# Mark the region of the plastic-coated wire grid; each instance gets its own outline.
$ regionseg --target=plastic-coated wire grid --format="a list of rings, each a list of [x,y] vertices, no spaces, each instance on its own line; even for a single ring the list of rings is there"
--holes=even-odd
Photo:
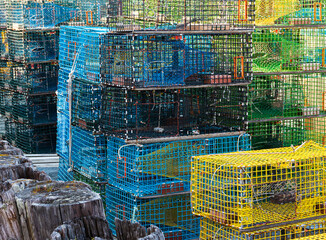
[[[60,28],[59,52],[60,68],[65,69],[70,72],[74,64],[76,65],[76,69],[74,72],[74,76],[88,81],[94,83],[102,83],[104,80],[109,78],[109,70],[108,65],[109,61],[113,61],[109,57],[110,46],[108,44],[108,37],[106,34],[110,30],[106,28],[100,28],[64,26]]]
[[[69,159],[69,115],[67,112],[59,111],[58,110],[57,119],[57,139],[56,148],[57,154],[61,157],[65,159]]]
[[[107,143],[105,135],[93,135],[92,132],[82,129],[78,127],[72,127],[72,160],[74,164],[74,168],[82,174],[90,178],[107,181]]]
[[[326,150],[322,145],[309,141],[301,145],[294,147],[267,149],[255,151],[238,152],[214,155],[198,156],[192,158],[191,187],[193,213],[215,221],[224,225],[240,229],[247,229],[295,220],[303,221],[312,217],[321,218],[325,213],[326,190],[324,180],[326,176],[325,165]]]
[[[162,143],[156,143],[137,145],[130,145],[121,139],[115,138],[108,138],[107,156],[108,162],[108,179],[110,179],[110,184],[139,197],[160,195],[167,195],[175,193],[186,192],[190,191],[190,174],[191,156],[222,153],[237,151],[245,151],[250,150],[250,136],[246,134],[241,136],[236,135],[227,137],[208,138],[192,140],[182,140]]]
[[[12,63],[9,61],[4,60],[0,60],[0,79],[1,79],[0,83],[0,87],[1,89],[5,88],[6,83],[8,85],[11,80],[11,74],[10,74]]]
[[[255,24],[259,26],[287,25],[291,25],[295,26],[302,25],[301,27],[306,27],[303,25],[321,25],[326,23],[325,11],[325,1],[315,0],[275,0],[271,1],[265,0],[255,0]]]
[[[10,69],[10,80],[8,84],[11,90],[23,93],[33,94],[48,93],[55,92],[57,89],[58,75],[58,71],[59,67],[57,61],[52,61],[54,62],[38,63],[31,64],[25,63],[14,63]]]
[[[7,30],[4,28],[0,28],[0,59],[3,60],[8,59],[9,55],[9,48],[8,43]],[[1,19],[1,6],[0,8],[0,17]],[[0,24],[1,24],[1,20],[0,19]],[[0,3],[1,5],[1,1]]]
[[[107,219],[111,228],[115,235],[114,218],[125,219],[138,222],[143,226],[148,227],[152,224],[158,226],[163,231],[166,240],[184,239],[186,240],[197,239],[199,238],[200,218],[194,216],[191,212],[190,195],[186,195],[166,196],[167,197],[158,198],[138,199],[134,196],[117,188],[107,185],[106,191],[107,197]]]
[[[77,79],[73,80],[72,103],[72,123],[80,127],[81,128],[86,129],[92,131],[99,131],[101,127],[100,126],[101,114],[103,114],[103,107],[105,104],[103,103],[104,91],[103,87],[101,85],[91,84],[81,80]]]
[[[253,82],[249,85],[248,106],[249,120],[270,119],[277,118],[306,116],[323,115],[326,113],[326,78],[325,74],[319,73],[313,73],[309,74],[277,75],[255,76]]]
[[[290,28],[280,29],[274,28],[276,29],[257,29],[253,35],[253,72],[269,72],[292,71],[309,71],[324,70],[326,66],[325,61],[326,30],[324,29],[308,28],[310,29]]]
[[[12,100],[13,107],[12,114],[12,118],[18,122],[33,125],[56,123],[57,119],[56,102],[56,98],[55,94],[43,95],[31,95],[19,93],[14,93]]]
[[[73,172],[68,172],[69,167],[70,169],[69,162],[67,159],[60,157],[59,158],[59,162],[58,177],[58,181],[63,181],[67,182],[68,181],[72,181],[74,180],[73,176]]]
[[[315,118],[309,118],[305,119],[303,118],[282,120],[278,120],[265,122],[249,123],[248,126],[248,134],[250,134],[252,141],[252,149],[264,149],[282,147],[288,147],[292,145],[299,145],[306,140],[312,140],[319,143],[319,144],[326,145],[326,117],[317,117]]]
[[[10,117],[13,109],[13,92],[11,92],[9,91],[4,89],[0,89],[0,114],[7,117]]]
[[[111,0],[108,6],[108,21],[109,25],[122,31],[131,30],[143,30],[196,31],[212,31],[236,29],[252,29],[254,25],[254,21],[255,1],[251,0],[232,0],[228,1],[208,0],[199,1],[193,0],[186,1],[182,0]]]
[[[221,240],[228,240],[232,239],[241,240],[285,240],[289,239],[302,240],[323,240],[326,230],[326,224],[325,220],[310,221],[302,223],[282,226],[281,227],[247,233],[242,233],[238,230],[228,227],[224,226],[209,219],[203,218],[201,221],[201,227],[200,240],[212,240],[216,239]]]
[[[6,138],[12,145],[16,146],[21,149],[25,153],[35,154],[36,153],[40,154],[41,153],[55,153],[56,149],[56,124],[40,126],[31,126],[27,124],[22,124],[18,122],[15,122],[11,120],[7,120],[5,125],[6,131],[6,135],[5,133]]]
[[[21,62],[38,62],[56,60],[58,56],[59,31],[55,30],[39,31],[22,31],[8,30],[8,34],[9,54],[10,58],[14,61]]]
[[[0,0],[0,27],[6,27],[7,18],[6,17],[6,11],[5,0]]]
[[[183,136],[213,133],[243,131],[245,128],[245,121],[247,117],[247,87],[224,87],[171,90],[141,91],[137,91],[119,88],[109,87],[105,89],[104,104],[105,102],[102,124],[102,128],[105,133],[110,136],[114,136],[125,139],[139,139],[168,137]]]
[[[252,34],[196,35],[188,35],[172,34],[168,35],[116,34],[110,34],[110,29],[106,28],[68,27],[62,27],[60,34],[60,68],[71,69],[74,61],[76,65],[75,77],[95,83],[105,83],[113,86],[136,87],[158,87],[215,84],[248,83],[252,80]]]
[[[106,0],[88,0],[90,1],[78,0],[74,1],[68,0],[43,0],[39,1],[33,0],[28,0],[24,1],[18,0],[5,0],[7,20],[7,25],[9,29],[21,30],[24,29],[36,29],[53,28],[63,24],[78,25],[89,25],[93,26],[100,25],[106,25],[107,20],[106,15],[107,15],[106,4],[110,1]]]
[[[65,111],[68,115],[69,110],[69,106],[68,87],[69,71],[62,68],[60,68],[59,73],[57,91],[57,96],[58,100],[57,107],[58,111]]]
[[[252,34],[246,34],[204,35],[124,35],[109,35],[109,46],[110,72],[112,77],[106,81],[109,85],[139,87],[158,87],[175,86],[217,84],[244,83],[251,81],[252,75]]]

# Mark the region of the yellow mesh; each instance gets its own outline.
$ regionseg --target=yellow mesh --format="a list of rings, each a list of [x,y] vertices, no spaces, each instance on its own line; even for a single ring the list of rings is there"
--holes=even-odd
[[[316,143],[310,141],[296,147],[292,147],[214,155],[199,156],[192,159],[191,186],[193,213],[211,219],[224,225],[242,229],[248,229],[293,220],[304,220],[311,217],[322,217],[326,212],[325,204],[326,200],[326,188],[325,184],[326,178],[325,163],[326,149]]]
[[[248,233],[241,233],[239,230],[224,226],[211,220],[205,218],[201,220],[201,228],[200,239],[205,240],[228,240],[232,239],[241,240],[275,240],[290,239],[311,240],[318,239],[322,240],[325,235],[326,229],[326,221],[322,220],[310,221],[302,223],[282,226],[280,227],[270,228],[265,230],[255,231]]]

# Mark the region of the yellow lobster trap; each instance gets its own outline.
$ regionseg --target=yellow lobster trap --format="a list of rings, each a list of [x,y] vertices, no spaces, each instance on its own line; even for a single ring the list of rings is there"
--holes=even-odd
[[[201,221],[201,226],[200,239],[203,240],[291,240],[321,240],[325,239],[326,225],[326,220],[317,220],[305,222],[297,224],[292,224],[279,227],[275,228],[270,228],[265,230],[261,230],[245,233],[233,228],[224,226],[209,219],[202,218]]]
[[[194,214],[210,219],[223,225],[248,231],[276,226],[280,223],[287,222],[287,223],[311,220],[326,217],[326,176],[325,165],[326,149],[316,143],[310,141],[296,147],[292,147],[251,151],[192,157],[191,190],[192,210]]]

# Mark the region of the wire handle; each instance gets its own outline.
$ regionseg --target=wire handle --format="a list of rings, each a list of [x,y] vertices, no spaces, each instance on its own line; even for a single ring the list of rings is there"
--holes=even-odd
[[[89,25],[93,25],[94,24],[93,17],[93,12],[91,11],[86,11],[86,24]]]

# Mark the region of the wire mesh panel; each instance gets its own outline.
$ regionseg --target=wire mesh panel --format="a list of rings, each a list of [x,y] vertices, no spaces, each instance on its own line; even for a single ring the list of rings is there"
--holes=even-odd
[[[260,149],[282,147],[288,147],[292,145],[298,145],[302,143],[306,140],[312,140],[319,143],[319,144],[326,145],[326,117],[314,117],[312,118],[307,118],[287,119],[281,120],[256,122],[248,124],[248,132],[252,138],[252,149]]]
[[[69,161],[67,159],[60,157],[59,158],[59,162],[58,177],[58,181],[73,181],[73,173],[67,170],[70,168],[69,163]]]
[[[326,115],[326,78],[324,73],[313,73],[311,74],[271,75],[259,76],[255,76],[253,81],[249,86],[249,95],[248,99],[249,103],[248,108],[249,115],[248,119],[253,120],[279,118],[288,117],[311,116]]]
[[[12,145],[16,146],[21,149],[25,153],[37,154],[44,153],[55,153],[56,139],[56,125],[31,126],[27,124],[24,124],[10,120],[6,121],[6,137]]]
[[[15,63],[11,68],[11,75],[10,88],[15,91],[23,93],[34,94],[49,93],[57,91],[58,73],[58,69],[59,67],[57,61],[52,61],[54,62],[38,63],[31,64],[27,63]]]
[[[194,214],[208,218],[225,225],[240,229],[247,229],[254,230],[259,226],[264,226],[268,228],[269,225],[294,220],[299,220],[303,221],[312,217],[321,218],[325,213],[326,190],[324,180],[326,176],[325,163],[326,149],[320,145],[310,141],[296,147],[279,148],[246,152],[214,155],[197,156],[192,159],[191,188],[192,192],[192,205]]]
[[[69,110],[69,106],[68,87],[69,71],[63,70],[65,69],[60,68],[59,73],[57,90],[58,102],[58,106],[57,104],[58,111],[65,111],[68,115]]]
[[[325,50],[326,40],[325,29],[320,29],[312,28],[308,29],[292,28],[287,28],[283,29],[257,29],[253,35],[253,72],[269,72],[292,71],[308,71],[325,70]]]
[[[72,120],[73,124],[78,126],[81,128],[86,129],[92,131],[97,131],[101,130],[100,123],[101,116],[103,112],[103,96],[105,91],[101,85],[93,84],[88,83],[82,80],[77,79],[73,80],[73,84],[72,89],[73,87],[72,98]]]
[[[102,126],[107,135],[119,137],[125,139],[140,139],[194,135],[211,133],[240,131],[245,129],[245,122],[247,115],[247,87],[223,87],[173,90],[139,91],[118,88],[108,87],[105,94],[105,111],[103,115]]]
[[[255,24],[259,26],[287,25],[297,26],[301,24],[301,27],[312,25],[322,25],[326,23],[325,11],[325,1],[311,0],[275,0],[271,1],[263,0],[255,0],[256,7],[255,16],[256,14]]]
[[[61,1],[53,0],[27,0],[23,1],[19,0],[5,0],[7,17],[7,25],[9,29],[21,30],[22,29],[52,28],[61,23],[68,22],[68,21],[77,17],[77,6],[74,6],[74,8],[63,6],[56,4]]]
[[[87,80],[94,83],[102,83],[104,80],[109,78],[108,73],[109,52],[108,37],[106,34],[110,31],[108,28],[80,27],[65,26],[60,28],[60,47],[59,52],[60,68],[70,72],[72,71],[75,77]]]
[[[0,88],[5,89],[3,88],[7,89],[9,88],[9,84],[11,80],[11,76],[10,72],[12,64],[10,61],[0,60]],[[8,87],[5,86],[8,85]]]
[[[7,15],[6,12],[6,8],[5,1],[7,0],[0,0],[0,28],[2,27],[6,27],[7,18],[6,15]]]
[[[181,0],[114,0],[109,2],[108,11],[108,21],[109,25],[123,31],[128,30],[148,30],[191,31],[212,31],[236,29],[249,29],[253,28],[254,22],[254,1],[250,0],[242,1],[219,1],[215,0],[211,1],[206,0],[200,1],[191,0],[187,1]]]
[[[297,238],[296,240],[300,239],[305,240],[325,240],[326,238],[326,233],[322,233],[324,234],[320,234],[313,236],[312,236],[301,238]]]
[[[7,30],[5,28],[1,28],[0,26],[0,60],[8,59],[9,54],[8,39],[7,34]],[[0,19],[1,19],[1,6],[0,8]],[[0,24],[1,24],[1,20],[0,20]],[[1,5],[1,1],[0,3]]]
[[[107,172],[107,144],[106,137],[102,135],[95,135],[91,132],[77,127],[72,127],[72,159],[74,163],[74,168],[82,174],[89,178],[106,180]]]
[[[20,31],[8,30],[9,56],[13,61],[22,62],[36,62],[45,61],[56,60],[58,56],[58,42],[59,33],[57,30],[37,31]]]
[[[68,113],[63,113],[65,112],[58,111],[57,118],[57,139],[56,148],[57,154],[61,157],[65,159],[69,159],[69,117]]]
[[[22,123],[27,123],[32,125],[43,124],[55,123],[57,119],[56,115],[57,115],[56,107],[57,103],[56,102],[56,98],[55,94],[47,95],[35,95],[37,96],[23,94],[19,93],[14,93],[13,98],[13,106],[12,117],[16,120]]]
[[[143,226],[147,227],[153,224],[159,227],[163,231],[166,240],[185,239],[198,239],[199,235],[199,224],[200,226],[199,218],[195,216],[191,213],[190,200],[189,194],[185,195],[173,195],[160,198],[152,198],[140,199],[117,188],[108,185],[106,189],[107,198],[107,219],[109,222],[111,228],[115,235],[115,226],[114,222],[115,218],[124,219],[138,222]]]
[[[186,192],[190,190],[190,160],[191,156],[238,151],[243,151],[250,150],[250,137],[245,133],[244,135],[236,135],[225,137],[207,138],[188,140],[182,140],[170,142],[164,142],[145,144],[127,144],[124,140],[116,138],[109,138],[107,150],[108,166],[108,177],[110,180],[110,184],[120,188],[137,196],[141,197],[145,196],[164,195],[181,192]]]
[[[141,87],[155,87],[218,84],[246,83],[252,80],[252,38],[250,33],[246,34],[203,35],[112,35],[109,36],[109,47],[110,69],[112,78],[108,79],[107,83],[111,85],[122,86]]]
[[[289,225],[281,226],[277,228],[271,228],[266,230],[256,231],[248,233],[242,233],[238,230],[233,228],[227,227],[220,224],[209,219],[203,218],[201,221],[201,225],[200,240],[216,240],[214,239],[222,240],[262,240],[286,240],[290,239],[311,240],[317,239],[320,240],[324,239],[323,237],[326,231],[326,224],[325,220],[310,221],[302,223]]]
[[[10,115],[10,113],[12,109],[12,99],[13,93],[3,89],[0,89],[0,114],[3,116],[7,115],[6,114],[7,111]]]

